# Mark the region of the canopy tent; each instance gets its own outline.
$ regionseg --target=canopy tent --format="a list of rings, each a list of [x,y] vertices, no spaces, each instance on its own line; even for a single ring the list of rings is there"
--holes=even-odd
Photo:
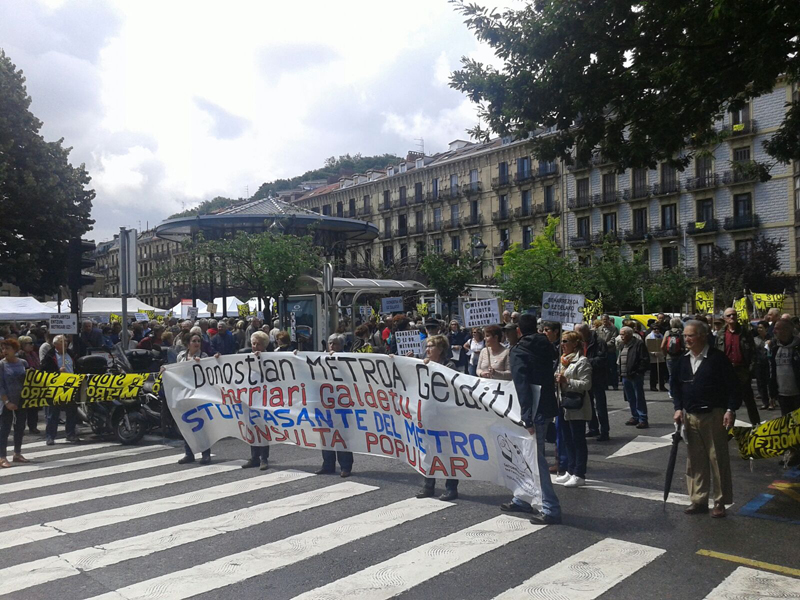
[[[251,314],[256,314],[258,310],[258,299],[254,297],[247,301]],[[267,307],[271,305],[273,312],[277,310],[277,301],[273,298],[269,297],[266,301],[269,305],[264,305],[262,302],[262,310],[266,313],[267,311]]]
[[[198,309],[198,318],[206,318],[210,317],[210,313],[208,312],[206,303],[199,299],[196,300],[196,305]],[[176,318],[187,318],[182,312],[182,305],[180,302],[173,307],[172,307],[171,311]]]
[[[71,302],[68,298],[61,301],[60,306],[61,310],[59,312],[66,313],[70,312],[71,308]],[[46,306],[58,312],[58,301],[48,301],[43,303]]]
[[[227,317],[234,317],[238,316],[238,305],[246,304],[237,298],[229,295],[226,299],[227,303]],[[215,317],[219,317],[224,314],[223,309],[223,297],[216,297],[213,302],[216,306]]]
[[[0,321],[31,320],[35,320],[48,319],[50,315],[58,313],[55,308],[49,307],[32,297],[0,297]]]
[[[85,298],[83,302],[83,317],[92,318],[108,319],[111,314],[122,315],[122,298],[92,298]],[[127,312],[129,316],[141,311],[154,311],[158,315],[165,315],[167,311],[148,305],[136,298],[127,298]]]

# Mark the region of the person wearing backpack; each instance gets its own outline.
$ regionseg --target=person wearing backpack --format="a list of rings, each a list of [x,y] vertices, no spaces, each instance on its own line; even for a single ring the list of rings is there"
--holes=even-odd
[[[687,352],[682,330],[683,324],[679,318],[673,317],[670,321],[670,328],[662,340],[661,349],[665,356],[666,360],[667,371],[671,382],[671,377],[673,364],[676,364],[677,360]]]

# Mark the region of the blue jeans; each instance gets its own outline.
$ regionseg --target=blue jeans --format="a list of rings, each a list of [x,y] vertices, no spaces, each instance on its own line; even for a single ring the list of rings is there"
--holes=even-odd
[[[185,456],[194,458],[194,454],[191,449],[188,443],[184,442]],[[210,448],[201,452],[201,456],[204,458],[210,458],[211,454],[211,450]]]
[[[623,387],[626,399],[629,403],[632,417],[636,419],[641,423],[648,423],[648,418],[644,387],[644,377],[638,374],[625,377],[623,377]]]
[[[607,358],[608,364],[608,382],[615,390],[618,389],[619,381],[616,349],[612,341],[608,346]]]
[[[323,469],[334,473],[337,460],[342,471],[351,471],[354,460],[353,453],[348,451],[342,451],[322,450],[323,460]]]
[[[564,429],[567,424],[562,416],[558,416],[555,421],[556,435],[556,448],[558,473],[563,473],[568,471],[568,464],[569,460],[567,450],[567,441],[566,441]]]
[[[269,458],[270,450],[270,446],[251,446],[251,460],[261,462],[267,462]]]
[[[610,431],[608,416],[606,389],[606,384],[598,385],[593,385],[590,394],[593,404],[594,409],[592,419],[589,426],[589,431],[598,431],[604,435],[608,435]]]
[[[565,442],[564,446],[568,457],[567,472],[578,477],[585,478],[588,459],[588,451],[585,434],[585,420],[571,420],[567,421],[562,419],[563,434]]]
[[[541,512],[545,515],[557,518],[561,518],[561,512],[560,503],[554,489],[549,472],[549,466],[545,454],[545,440],[547,428],[550,420],[544,418],[537,414],[534,421],[537,444],[537,458],[539,475],[542,492],[542,508]],[[529,508],[530,504],[520,499],[515,497],[511,500],[516,504]]]
[[[56,406],[47,408],[46,425],[45,433],[47,438],[55,439],[60,419],[61,408]],[[75,404],[66,404],[63,409],[65,413],[65,428],[67,437],[76,435],[76,427],[78,418],[77,407]]]

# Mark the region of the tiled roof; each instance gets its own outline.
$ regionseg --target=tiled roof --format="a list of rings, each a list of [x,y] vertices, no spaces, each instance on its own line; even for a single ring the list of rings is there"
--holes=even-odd
[[[303,215],[312,215],[317,214],[304,208],[275,199],[265,198],[248,202],[222,211],[217,215],[229,215],[240,214],[253,215],[276,216]]]

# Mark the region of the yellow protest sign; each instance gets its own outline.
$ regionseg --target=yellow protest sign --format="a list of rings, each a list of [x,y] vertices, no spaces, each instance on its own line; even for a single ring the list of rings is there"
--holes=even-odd
[[[86,376],[81,374],[61,373],[50,373],[31,369],[26,372],[25,380],[21,391],[22,409],[65,404],[75,401],[82,383]]]
[[[109,322],[111,323],[115,323],[116,322],[121,324],[122,320],[121,316],[113,313],[111,313]]]
[[[241,318],[247,318],[250,314],[250,309],[248,304],[240,304],[238,307],[238,313]]]
[[[762,316],[772,308],[776,308],[782,312],[785,298],[785,294],[776,294],[754,293],[752,295],[754,307],[757,313]]]
[[[423,317],[427,316],[429,313],[429,308],[428,303],[419,303],[417,304],[416,305],[416,309],[418,314]]]
[[[733,427],[728,434],[735,439],[739,448],[740,455],[743,459],[756,458],[768,458],[782,455],[786,450],[800,448],[800,408],[790,413],[781,417],[767,421],[753,428],[745,427]]]
[[[141,309],[136,312],[143,314],[146,314],[150,320],[154,320],[156,317],[155,310],[145,310]]]
[[[603,312],[603,306],[602,297],[595,300],[585,299],[585,304],[583,310],[584,318],[588,323],[599,317]]]
[[[742,324],[747,324],[749,321],[749,317],[747,307],[747,297],[745,296],[740,299],[735,301],[733,307],[737,313],[737,317],[738,321]]]
[[[150,375],[146,373],[144,374],[115,374],[93,375],[88,378],[86,388],[86,402],[95,402],[131,399],[136,398],[141,387]]]
[[[714,291],[706,291],[696,290],[695,303],[696,311],[699,313],[713,313],[714,307]]]

